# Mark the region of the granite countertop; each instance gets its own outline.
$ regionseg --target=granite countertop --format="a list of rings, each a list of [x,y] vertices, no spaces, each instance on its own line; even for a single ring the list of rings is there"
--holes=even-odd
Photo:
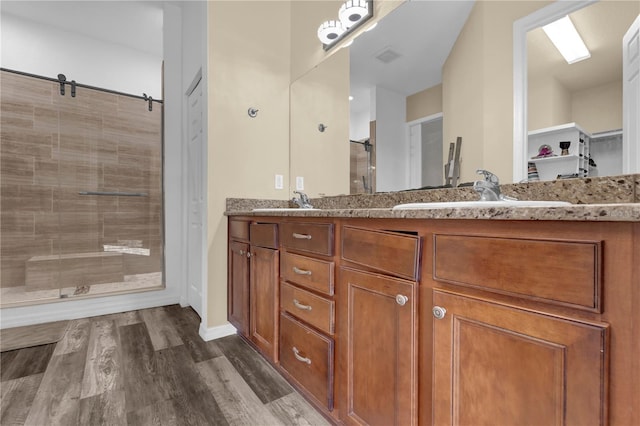
[[[395,192],[389,193],[350,195],[312,199],[311,204],[318,209],[291,209],[292,205],[286,200],[265,200],[228,198],[225,216],[246,216],[354,218],[459,219],[592,221],[640,222],[640,174],[607,177],[576,179],[559,181],[501,185],[501,189],[504,194],[523,200],[567,201],[573,205],[557,207],[518,207],[506,206],[484,207],[463,207],[430,209],[392,210],[393,205],[418,202],[466,201],[477,200],[478,196],[471,188],[453,188],[432,190]],[[252,211],[256,208],[287,208],[286,210]]]
[[[456,219],[528,220],[600,221],[633,222],[640,222],[640,203],[626,203],[624,204],[609,204],[575,205],[559,207],[507,207],[509,206],[478,208],[474,207],[400,210],[394,210],[387,208],[316,209],[310,210],[306,209],[277,211],[254,211],[250,210],[228,211],[224,214],[228,216],[246,216],[301,217],[356,218]]]

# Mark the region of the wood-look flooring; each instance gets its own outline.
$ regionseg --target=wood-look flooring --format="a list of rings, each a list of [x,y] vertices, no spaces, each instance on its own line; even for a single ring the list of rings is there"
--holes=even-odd
[[[58,342],[62,337],[70,321],[58,321],[49,323],[20,327],[9,328],[0,330],[0,352],[10,351],[17,349],[48,344]]]
[[[205,342],[198,336],[199,318],[192,309],[174,305],[71,321],[63,338],[55,343],[1,353],[1,389],[0,425],[92,425],[328,425],[327,421],[316,411],[252,348],[236,335]]]

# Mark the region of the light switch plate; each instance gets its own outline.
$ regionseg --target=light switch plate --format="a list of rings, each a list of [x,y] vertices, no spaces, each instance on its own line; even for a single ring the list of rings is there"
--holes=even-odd
[[[304,190],[304,178],[300,176],[299,176],[297,177],[296,178],[296,190],[300,191]]]
[[[283,189],[283,175],[277,174],[275,176],[275,189]]]

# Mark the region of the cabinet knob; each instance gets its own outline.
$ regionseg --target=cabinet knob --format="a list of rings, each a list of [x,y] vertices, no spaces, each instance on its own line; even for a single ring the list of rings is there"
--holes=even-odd
[[[252,255],[248,250],[246,253],[246,255],[249,259]]]
[[[442,319],[445,317],[446,313],[446,309],[442,307],[438,306],[434,306],[432,310],[433,316],[437,319]]]
[[[401,306],[403,306],[407,303],[408,299],[408,297],[404,295],[398,294],[395,298],[397,304]]]
[[[240,250],[239,253],[242,257],[245,253],[244,250]]]
[[[299,350],[295,347],[292,348],[295,358],[299,361],[305,363],[309,365],[311,364],[311,360],[309,358],[301,356]]]

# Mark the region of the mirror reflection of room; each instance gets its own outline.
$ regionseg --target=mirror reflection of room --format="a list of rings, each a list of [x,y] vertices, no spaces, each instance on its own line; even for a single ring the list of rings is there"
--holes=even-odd
[[[528,148],[526,153],[529,164],[529,179],[549,180],[561,178],[614,175],[623,174],[622,128],[623,124],[623,86],[622,39],[637,14],[637,5],[632,2],[605,2],[595,3],[574,12],[546,26],[527,32],[528,111]],[[573,29],[587,50],[578,58],[564,57],[552,40],[554,27],[564,23],[570,27],[561,31],[560,36]],[[563,151],[561,143],[568,147]]]
[[[452,141],[443,141],[442,87],[442,67],[473,6],[473,2],[427,2],[416,1],[405,3],[381,20],[374,30],[360,35],[350,48],[350,88],[351,194],[381,192],[442,186],[444,182],[443,146]]]

